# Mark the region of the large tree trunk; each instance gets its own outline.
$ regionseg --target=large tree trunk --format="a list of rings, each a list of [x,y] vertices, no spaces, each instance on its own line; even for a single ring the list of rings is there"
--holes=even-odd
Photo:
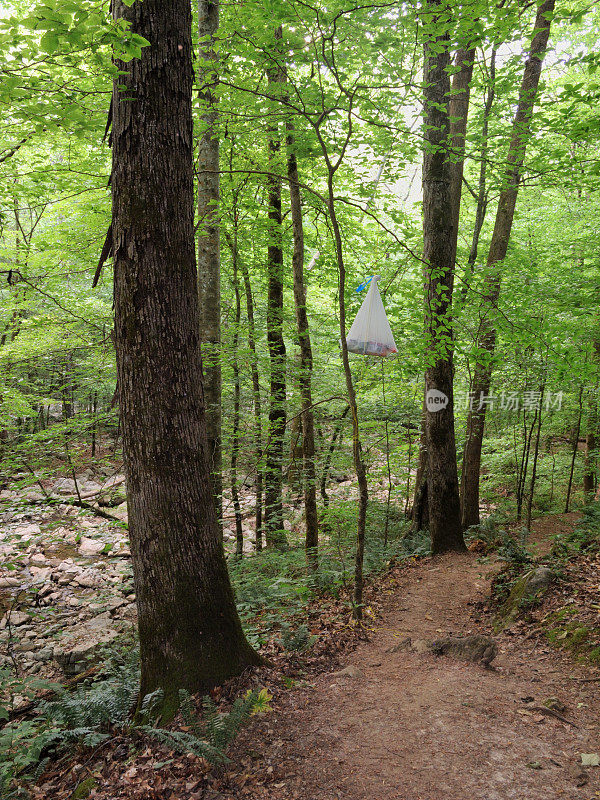
[[[269,153],[270,172],[268,177],[269,239],[267,260],[268,282],[267,321],[267,336],[271,367],[269,421],[269,435],[266,450],[265,477],[265,515],[264,526],[267,546],[285,547],[287,543],[283,527],[283,450],[286,421],[286,350],[283,335],[283,273],[281,179],[278,175],[280,167],[279,158],[281,146],[280,133],[276,123],[270,128]],[[273,91],[277,93],[277,85],[285,82],[285,74],[281,66],[269,69],[268,80]],[[282,30],[278,28],[275,35],[276,41],[282,38]]]
[[[448,35],[435,33],[425,44],[424,89],[424,129],[425,147],[423,161],[423,216],[426,314],[425,431],[427,458],[427,494],[432,553],[465,549],[460,522],[460,507],[454,426],[453,387],[453,350],[451,326],[451,307],[456,247],[458,201],[452,178],[456,173],[448,152],[450,129],[449,107],[450,81],[448,70],[450,63]],[[430,0],[427,7],[439,17],[442,4],[437,0]],[[445,404],[438,408],[431,402],[445,395]]]
[[[161,686],[165,693],[164,712],[172,713],[178,702],[178,690],[205,691],[260,661],[243,636],[229,579],[213,500],[206,446],[206,426],[201,382],[200,325],[193,223],[194,209],[192,121],[192,23],[190,3],[174,0],[168,6],[158,0],[148,0],[128,6],[116,0],[115,15],[130,22],[132,31],[150,40],[140,59],[116,65],[123,71],[115,82],[113,101],[113,223],[115,338],[123,446],[128,489],[129,529],[138,615],[141,661],[141,697]]]
[[[462,524],[465,529],[472,525],[479,524],[479,486],[482,442],[485,425],[486,403],[481,401],[489,394],[497,336],[493,319],[491,315],[499,300],[501,285],[501,265],[507,253],[517,200],[518,188],[528,140],[530,136],[532,115],[538,89],[543,57],[547,46],[555,0],[544,0],[538,7],[535,24],[535,32],[524,69],[517,109],[513,124],[503,188],[500,194],[493,233],[487,261],[487,275],[483,292],[484,311],[478,336],[477,350],[485,355],[477,359],[472,386],[473,403],[468,415],[462,474]]]
[[[294,149],[293,125],[288,122],[288,175],[290,186],[291,209],[294,243],[292,260],[297,331],[300,350],[300,374],[299,378],[302,410],[302,434],[303,484],[306,530],[305,544],[310,565],[315,569],[318,564],[318,515],[316,497],[315,443],[312,402],[311,378],[313,362],[309,327],[306,306],[306,292],[303,267],[304,263],[304,237],[300,189],[296,155]]]
[[[219,23],[219,0],[198,0],[198,23],[201,40],[198,67],[202,110],[201,123],[204,129],[199,143],[198,164],[198,209],[199,225],[198,248],[198,276],[204,396],[207,412],[207,431],[208,447],[216,505],[220,517],[222,505],[221,379],[220,272],[219,208],[220,200],[219,171],[219,141],[217,127],[218,122],[216,88],[218,82],[217,59],[214,42]]]
[[[464,155],[470,91],[475,54],[475,49],[459,48],[455,58],[455,66],[459,68],[453,78],[448,110],[450,139],[449,168],[449,192],[451,213],[450,220],[452,232],[452,261],[453,269],[456,258],[462,182],[464,167]],[[429,464],[426,437],[426,424],[427,414],[425,401],[423,405],[419,458],[411,516],[412,520],[411,529],[415,531],[429,528],[428,469]]]

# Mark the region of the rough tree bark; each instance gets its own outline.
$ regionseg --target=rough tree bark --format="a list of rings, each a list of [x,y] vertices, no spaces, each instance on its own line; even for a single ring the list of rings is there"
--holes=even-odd
[[[160,687],[165,691],[164,715],[172,714],[178,703],[178,690],[206,691],[260,660],[243,635],[228,575],[214,504],[206,448],[206,425],[201,383],[200,326],[194,232],[193,144],[192,139],[192,20],[190,3],[174,0],[168,6],[158,0],[149,0],[129,6],[115,0],[115,16],[130,21],[132,30],[150,41],[139,59],[117,64],[121,72],[113,94],[113,170],[112,174],[115,331],[116,358],[125,467],[128,489],[129,524],[141,651],[141,697]]]
[[[475,54],[474,48],[459,48],[455,58],[455,66],[459,69],[454,73],[448,111],[449,116],[450,148],[449,160],[450,200],[451,214],[450,219],[452,234],[452,257],[451,262],[454,269],[458,238],[458,231],[466,133],[470,92]],[[423,405],[418,468],[416,477],[414,498],[411,513],[411,530],[429,529],[428,464],[428,452],[426,440],[426,424],[427,412],[425,401]]]
[[[220,199],[218,119],[216,89],[218,83],[217,60],[214,38],[218,30],[219,20],[219,0],[198,0],[198,32],[201,40],[198,67],[202,108],[201,119],[204,130],[199,144],[197,197],[199,225],[198,246],[198,276],[204,395],[207,412],[207,431],[208,447],[217,512],[221,515],[222,499],[221,385],[221,366],[220,362],[221,328],[219,207]]]
[[[424,44],[424,92],[423,216],[425,292],[426,308],[425,435],[427,458],[427,494],[432,553],[465,549],[460,522],[460,507],[454,426],[453,383],[453,352],[451,315],[458,202],[452,179],[455,173],[449,152],[451,132],[449,110],[450,82],[448,71],[450,65],[449,36],[435,32]],[[439,20],[443,13],[440,0],[429,0],[427,6]],[[437,397],[445,396],[446,404],[438,408],[429,403]]]
[[[267,179],[268,191],[269,222],[267,263],[268,281],[267,320],[267,337],[271,367],[269,421],[269,434],[266,448],[265,477],[265,508],[264,527],[267,546],[286,547],[287,543],[283,527],[283,450],[286,420],[286,349],[283,336],[283,280],[284,274],[282,240],[282,204],[281,200],[282,180],[278,176],[281,145],[280,133],[276,121],[269,129],[269,157],[270,171]],[[271,93],[276,96],[280,86],[285,82],[285,71],[278,65],[268,70],[268,81]],[[282,31],[279,27],[275,33],[276,43],[282,38]]]
[[[484,310],[477,339],[477,348],[481,356],[477,358],[472,385],[473,403],[468,415],[463,461],[461,506],[463,529],[479,523],[479,487],[482,443],[485,424],[486,404],[479,402],[488,395],[490,389],[497,334],[491,313],[498,303],[501,287],[501,265],[507,253],[518,194],[518,189],[528,140],[530,136],[532,115],[538,89],[543,59],[547,46],[555,0],[543,0],[537,10],[533,38],[525,65],[507,158],[507,167],[499,200],[487,262],[487,273],[483,293]]]
[[[300,352],[300,373],[299,378],[302,409],[302,432],[303,484],[306,531],[305,542],[309,563],[314,570],[318,565],[318,515],[316,497],[315,443],[311,380],[313,361],[309,327],[306,306],[306,290],[304,278],[304,236],[300,189],[294,138],[293,124],[288,122],[288,176],[290,188],[291,210],[293,233],[293,251],[292,260],[294,295],[297,330]]]

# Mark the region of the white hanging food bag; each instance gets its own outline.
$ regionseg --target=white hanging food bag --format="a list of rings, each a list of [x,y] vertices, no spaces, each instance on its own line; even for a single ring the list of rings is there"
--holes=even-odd
[[[390,326],[387,318],[378,286],[379,276],[373,276],[367,294],[346,338],[348,352],[385,357],[398,352]]]

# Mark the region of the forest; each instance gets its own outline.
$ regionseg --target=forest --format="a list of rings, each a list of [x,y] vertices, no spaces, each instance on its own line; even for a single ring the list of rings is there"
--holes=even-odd
[[[600,249],[600,7],[587,0],[423,0],[412,2],[314,0],[5,0],[0,7],[0,767],[0,800],[574,800],[600,797]]]

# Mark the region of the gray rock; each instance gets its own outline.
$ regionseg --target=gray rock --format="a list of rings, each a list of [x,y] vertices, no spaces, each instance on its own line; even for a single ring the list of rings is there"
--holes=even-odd
[[[83,573],[75,576],[73,580],[74,583],[83,588],[96,588],[103,585],[104,582],[101,576],[97,573],[93,572]]]
[[[533,569],[529,570],[516,580],[507,599],[500,608],[494,622],[494,631],[498,632],[518,619],[522,607],[533,600],[546,591],[553,579],[553,573],[551,569],[545,566],[539,566]]]
[[[76,494],[75,483],[73,479],[67,478],[61,478],[55,482],[51,488],[51,493],[58,495],[70,496]]]
[[[10,577],[0,577],[0,589],[11,588],[19,586],[21,582],[18,578]]]
[[[86,537],[82,537],[78,549],[79,553],[84,556],[94,556],[99,554],[104,549],[105,545],[103,541]]]
[[[36,661],[45,662],[53,659],[54,651],[52,647],[42,647],[44,648],[33,650],[33,657]]]
[[[121,631],[119,623],[111,620],[109,614],[105,612],[79,625],[74,629],[74,633],[62,640],[54,652],[54,658],[66,675],[73,675],[85,670],[94,659],[99,649],[113,641],[118,637]]]
[[[31,621],[30,615],[19,611],[13,611],[5,613],[0,622],[0,628],[7,628],[10,620],[10,627],[17,627],[22,626]]]
[[[428,653],[432,652],[431,651],[430,643],[424,639],[416,639],[412,644],[411,649],[415,652],[421,654]]]
[[[111,513],[116,517],[123,522],[127,523],[128,519],[127,502],[123,502],[122,504],[113,509]]]
[[[490,637],[482,635],[472,635],[464,637],[446,637],[436,640],[430,641],[430,651],[436,655],[447,655],[459,659],[483,664],[488,666],[497,654],[497,645],[494,639]]]
[[[545,589],[549,586],[553,578],[553,572],[549,567],[543,566],[538,567],[530,573],[526,585],[526,593],[532,594]]]
[[[363,677],[363,672],[359,668],[351,664],[339,671],[333,673],[334,676],[339,677],[345,677],[358,678]]]
[[[24,526],[20,526],[16,529],[15,533],[19,536],[23,538],[33,536],[39,536],[41,533],[41,527],[37,524],[29,524]]]
[[[51,567],[47,567],[41,568],[37,567],[32,567],[30,569],[32,577],[36,583],[43,583],[47,581],[51,578],[52,572]]]

